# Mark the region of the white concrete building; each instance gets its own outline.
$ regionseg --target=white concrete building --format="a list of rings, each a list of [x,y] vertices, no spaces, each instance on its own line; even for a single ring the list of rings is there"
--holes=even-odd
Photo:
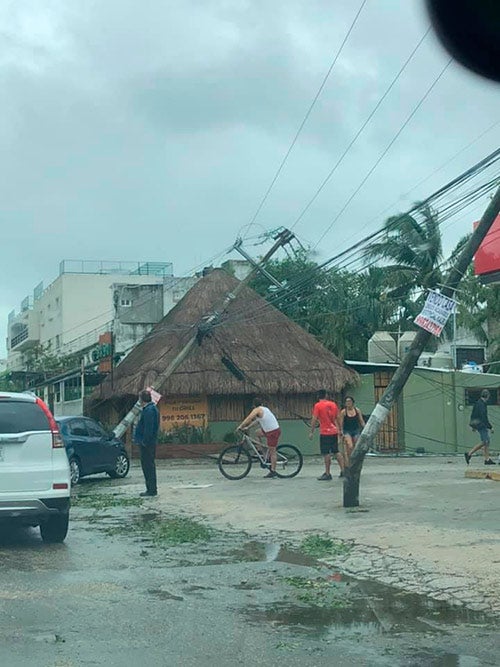
[[[63,356],[86,348],[96,342],[100,332],[108,331],[115,314],[113,285],[122,282],[132,285],[163,285],[164,278],[172,275],[172,263],[151,263],[75,261],[63,260],[60,265],[59,275],[45,290],[41,284],[34,289],[33,295],[23,300],[19,313],[11,312],[8,321],[7,348],[8,352],[7,365],[9,370],[19,371],[24,369],[26,352],[34,348],[42,348],[47,352]]]
[[[19,314],[13,311],[9,314],[7,345],[8,352],[7,370],[24,379],[25,385],[36,390],[50,406],[56,416],[83,414],[84,399],[116,364],[124,358],[178,302],[204,273],[185,277],[173,277],[171,263],[120,263],[65,260],[61,262],[59,275],[46,289],[39,283],[32,295],[23,300]],[[33,367],[27,362],[34,351],[47,353],[58,358],[75,355],[71,360],[71,369],[57,375],[44,373],[43,363]]]

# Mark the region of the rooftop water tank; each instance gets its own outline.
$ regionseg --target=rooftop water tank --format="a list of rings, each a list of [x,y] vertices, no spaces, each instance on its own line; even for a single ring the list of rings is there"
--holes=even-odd
[[[397,355],[396,342],[390,333],[385,331],[379,331],[374,333],[368,342],[368,361],[372,363],[395,363],[397,360]]]
[[[405,332],[399,337],[398,346],[399,359],[402,360],[407,353],[413,341],[416,336],[416,331],[409,331]]]

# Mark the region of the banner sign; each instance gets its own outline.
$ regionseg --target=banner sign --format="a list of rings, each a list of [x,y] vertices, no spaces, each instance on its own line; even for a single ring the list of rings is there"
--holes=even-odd
[[[208,402],[206,396],[199,396],[195,397],[179,398],[164,397],[159,405],[160,417],[160,430],[167,431],[186,425],[205,428],[208,422]]]
[[[455,311],[456,301],[450,298],[431,290],[428,295],[423,309],[414,321],[415,324],[427,331],[436,336],[440,335],[450,316]]]

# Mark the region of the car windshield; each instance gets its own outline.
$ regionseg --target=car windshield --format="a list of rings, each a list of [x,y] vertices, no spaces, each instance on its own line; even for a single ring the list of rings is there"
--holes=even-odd
[[[0,433],[5,434],[38,431],[45,431],[49,430],[49,424],[46,416],[41,408],[35,402],[8,400],[2,399],[0,402]]]

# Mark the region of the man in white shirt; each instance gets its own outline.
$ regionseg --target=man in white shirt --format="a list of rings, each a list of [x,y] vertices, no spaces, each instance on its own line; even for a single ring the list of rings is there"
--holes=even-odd
[[[269,478],[277,478],[276,469],[277,458],[276,449],[281,434],[281,430],[277,419],[270,409],[263,405],[261,399],[257,397],[253,401],[253,409],[249,414],[241,423],[238,427],[239,431],[247,428],[257,421],[260,427],[260,435],[263,435],[266,439],[269,450],[270,462],[270,472],[264,477]]]

